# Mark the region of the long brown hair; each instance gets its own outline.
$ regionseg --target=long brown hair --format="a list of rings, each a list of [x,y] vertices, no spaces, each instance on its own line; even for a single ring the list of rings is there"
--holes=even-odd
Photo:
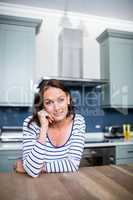
[[[70,97],[70,104],[68,106],[68,110],[67,117],[71,115],[75,116],[74,115],[74,107],[70,91],[69,90],[62,82],[62,81],[54,79],[49,79],[51,80],[42,80],[38,87],[39,89],[38,93],[35,94],[33,105],[32,117],[29,122],[28,125],[29,126],[33,121],[37,123],[38,126],[40,126],[40,123],[37,112],[41,110],[44,108],[43,101],[43,97],[44,91],[46,91],[49,87],[53,87],[58,88],[62,90],[67,94],[65,95],[69,95]]]

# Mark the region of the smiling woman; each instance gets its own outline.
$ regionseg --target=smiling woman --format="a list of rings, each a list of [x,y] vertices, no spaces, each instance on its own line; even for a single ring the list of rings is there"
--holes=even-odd
[[[56,80],[50,80],[46,82],[44,81],[41,85],[38,93],[35,97],[33,110],[33,114],[24,120],[23,129],[24,140],[23,141],[23,165],[24,171],[28,173],[31,177],[37,177],[42,172],[74,172],[78,170],[84,146],[85,126],[85,122],[83,116],[74,113],[71,95],[69,91],[60,81]]]

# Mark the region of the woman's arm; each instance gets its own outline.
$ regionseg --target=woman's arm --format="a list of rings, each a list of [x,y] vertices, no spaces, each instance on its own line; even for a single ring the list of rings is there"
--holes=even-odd
[[[40,128],[34,125],[35,124],[30,124],[30,127],[28,127],[28,123],[29,119],[28,118],[24,121],[23,126],[23,165],[24,169],[29,175],[33,177],[37,177],[40,173],[44,164],[44,160],[45,156],[44,151],[44,145],[39,141],[38,136],[40,132]]]
[[[29,175],[34,177],[38,176],[44,167],[44,163],[45,153],[44,155],[45,150],[46,136],[46,135],[48,128],[50,122],[51,124],[54,120],[54,118],[48,113],[43,109],[38,112],[38,117],[40,122],[41,128],[37,127],[35,123],[31,123],[28,128],[28,123],[29,119],[28,118],[24,121],[23,126],[23,133],[24,137],[23,144],[23,165],[25,170]]]

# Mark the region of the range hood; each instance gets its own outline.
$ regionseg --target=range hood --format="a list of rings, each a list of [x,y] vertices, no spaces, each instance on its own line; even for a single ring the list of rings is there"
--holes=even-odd
[[[46,81],[50,79],[54,79],[63,81],[64,84],[68,86],[80,86],[84,85],[82,86],[93,87],[100,86],[106,84],[107,84],[110,82],[106,79],[92,79],[80,78],[64,77],[59,77],[53,76],[49,77],[43,76],[45,77],[42,77],[40,81],[37,83],[37,87],[39,87],[40,84],[41,86],[42,81]]]

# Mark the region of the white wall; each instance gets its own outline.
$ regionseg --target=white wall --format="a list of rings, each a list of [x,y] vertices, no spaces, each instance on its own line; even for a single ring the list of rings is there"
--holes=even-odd
[[[7,4],[0,3],[0,14],[4,14],[11,15],[27,17],[40,18],[43,20],[40,31],[36,38],[36,59],[35,78],[36,80],[43,76],[58,76],[58,36],[61,31],[60,20],[63,14],[61,11],[49,10],[37,8],[23,6]],[[100,78],[100,66],[99,45],[96,40],[96,38],[104,29],[109,28],[129,31],[133,31],[133,22],[130,21],[99,17],[90,15],[86,15],[75,13],[68,13],[68,16],[71,22],[73,28],[82,28],[84,31],[84,36],[83,53],[84,51],[83,60],[83,74],[85,78]]]

